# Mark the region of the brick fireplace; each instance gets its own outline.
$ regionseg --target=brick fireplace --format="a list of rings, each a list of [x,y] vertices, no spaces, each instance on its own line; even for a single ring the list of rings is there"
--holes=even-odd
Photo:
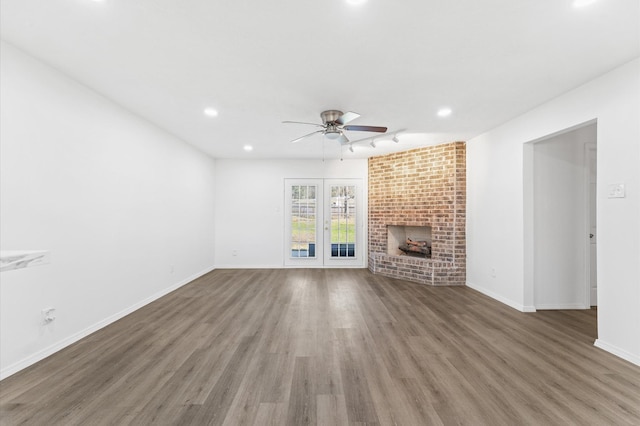
[[[432,285],[464,285],[466,278],[465,206],[466,194],[465,142],[456,142],[370,158],[368,163],[369,173],[369,221],[368,225],[369,241],[369,269],[376,274]],[[416,235],[422,231],[429,240],[431,257],[411,256],[393,249],[397,241],[412,233]],[[405,229],[405,234],[399,233],[401,228]]]

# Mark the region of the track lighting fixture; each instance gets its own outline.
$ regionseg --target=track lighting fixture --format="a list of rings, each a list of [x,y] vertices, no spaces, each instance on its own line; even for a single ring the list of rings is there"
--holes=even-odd
[[[392,139],[393,142],[398,143],[399,143],[399,139],[396,133]]]
[[[353,153],[354,151],[352,144],[349,144],[349,151]]]
[[[373,148],[377,148],[376,147],[375,139],[373,139],[370,143],[370,144]]]

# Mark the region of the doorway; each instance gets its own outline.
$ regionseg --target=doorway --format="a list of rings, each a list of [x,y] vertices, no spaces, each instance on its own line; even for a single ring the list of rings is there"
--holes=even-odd
[[[364,267],[362,184],[361,179],[285,179],[285,243],[284,266],[303,267]]]
[[[592,122],[531,143],[525,154],[531,156],[530,179],[530,187],[525,189],[525,198],[532,200],[527,204],[531,211],[525,214],[525,221],[531,221],[524,226],[531,229],[528,252],[531,257],[531,278],[527,280],[532,286],[533,307],[537,310],[546,309],[588,309],[597,302],[596,257],[596,189],[596,123]]]

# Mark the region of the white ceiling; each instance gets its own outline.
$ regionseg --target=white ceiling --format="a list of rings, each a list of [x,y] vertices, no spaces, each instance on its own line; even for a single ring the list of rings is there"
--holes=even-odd
[[[638,0],[602,0],[581,9],[571,7],[571,0],[371,0],[356,7],[343,0],[127,0],[0,0],[1,38],[48,63],[142,117],[213,156],[228,158],[311,158],[340,156],[339,143],[316,136],[294,145],[288,141],[317,129],[310,126],[280,123],[284,120],[320,122],[319,113],[327,108],[358,112],[362,116],[349,124],[388,126],[390,130],[408,129],[398,144],[380,139],[375,149],[364,143],[343,156],[360,158],[422,145],[470,139],[554,97],[640,56],[640,9]],[[445,105],[454,110],[448,118],[437,118],[436,111]],[[211,119],[201,113],[206,106],[218,109],[219,116]],[[348,132],[351,141],[366,137],[372,133]],[[255,151],[246,154],[241,147],[251,143]]]

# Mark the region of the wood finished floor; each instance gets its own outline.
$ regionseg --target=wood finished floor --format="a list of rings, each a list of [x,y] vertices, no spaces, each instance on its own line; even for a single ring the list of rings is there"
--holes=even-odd
[[[216,270],[0,383],[0,420],[3,425],[206,425],[311,425],[437,425],[441,424],[498,425],[640,425],[640,369],[592,346],[596,335],[595,311],[553,311],[523,314],[465,287],[437,288],[375,276],[365,270],[293,269],[285,270]]]

